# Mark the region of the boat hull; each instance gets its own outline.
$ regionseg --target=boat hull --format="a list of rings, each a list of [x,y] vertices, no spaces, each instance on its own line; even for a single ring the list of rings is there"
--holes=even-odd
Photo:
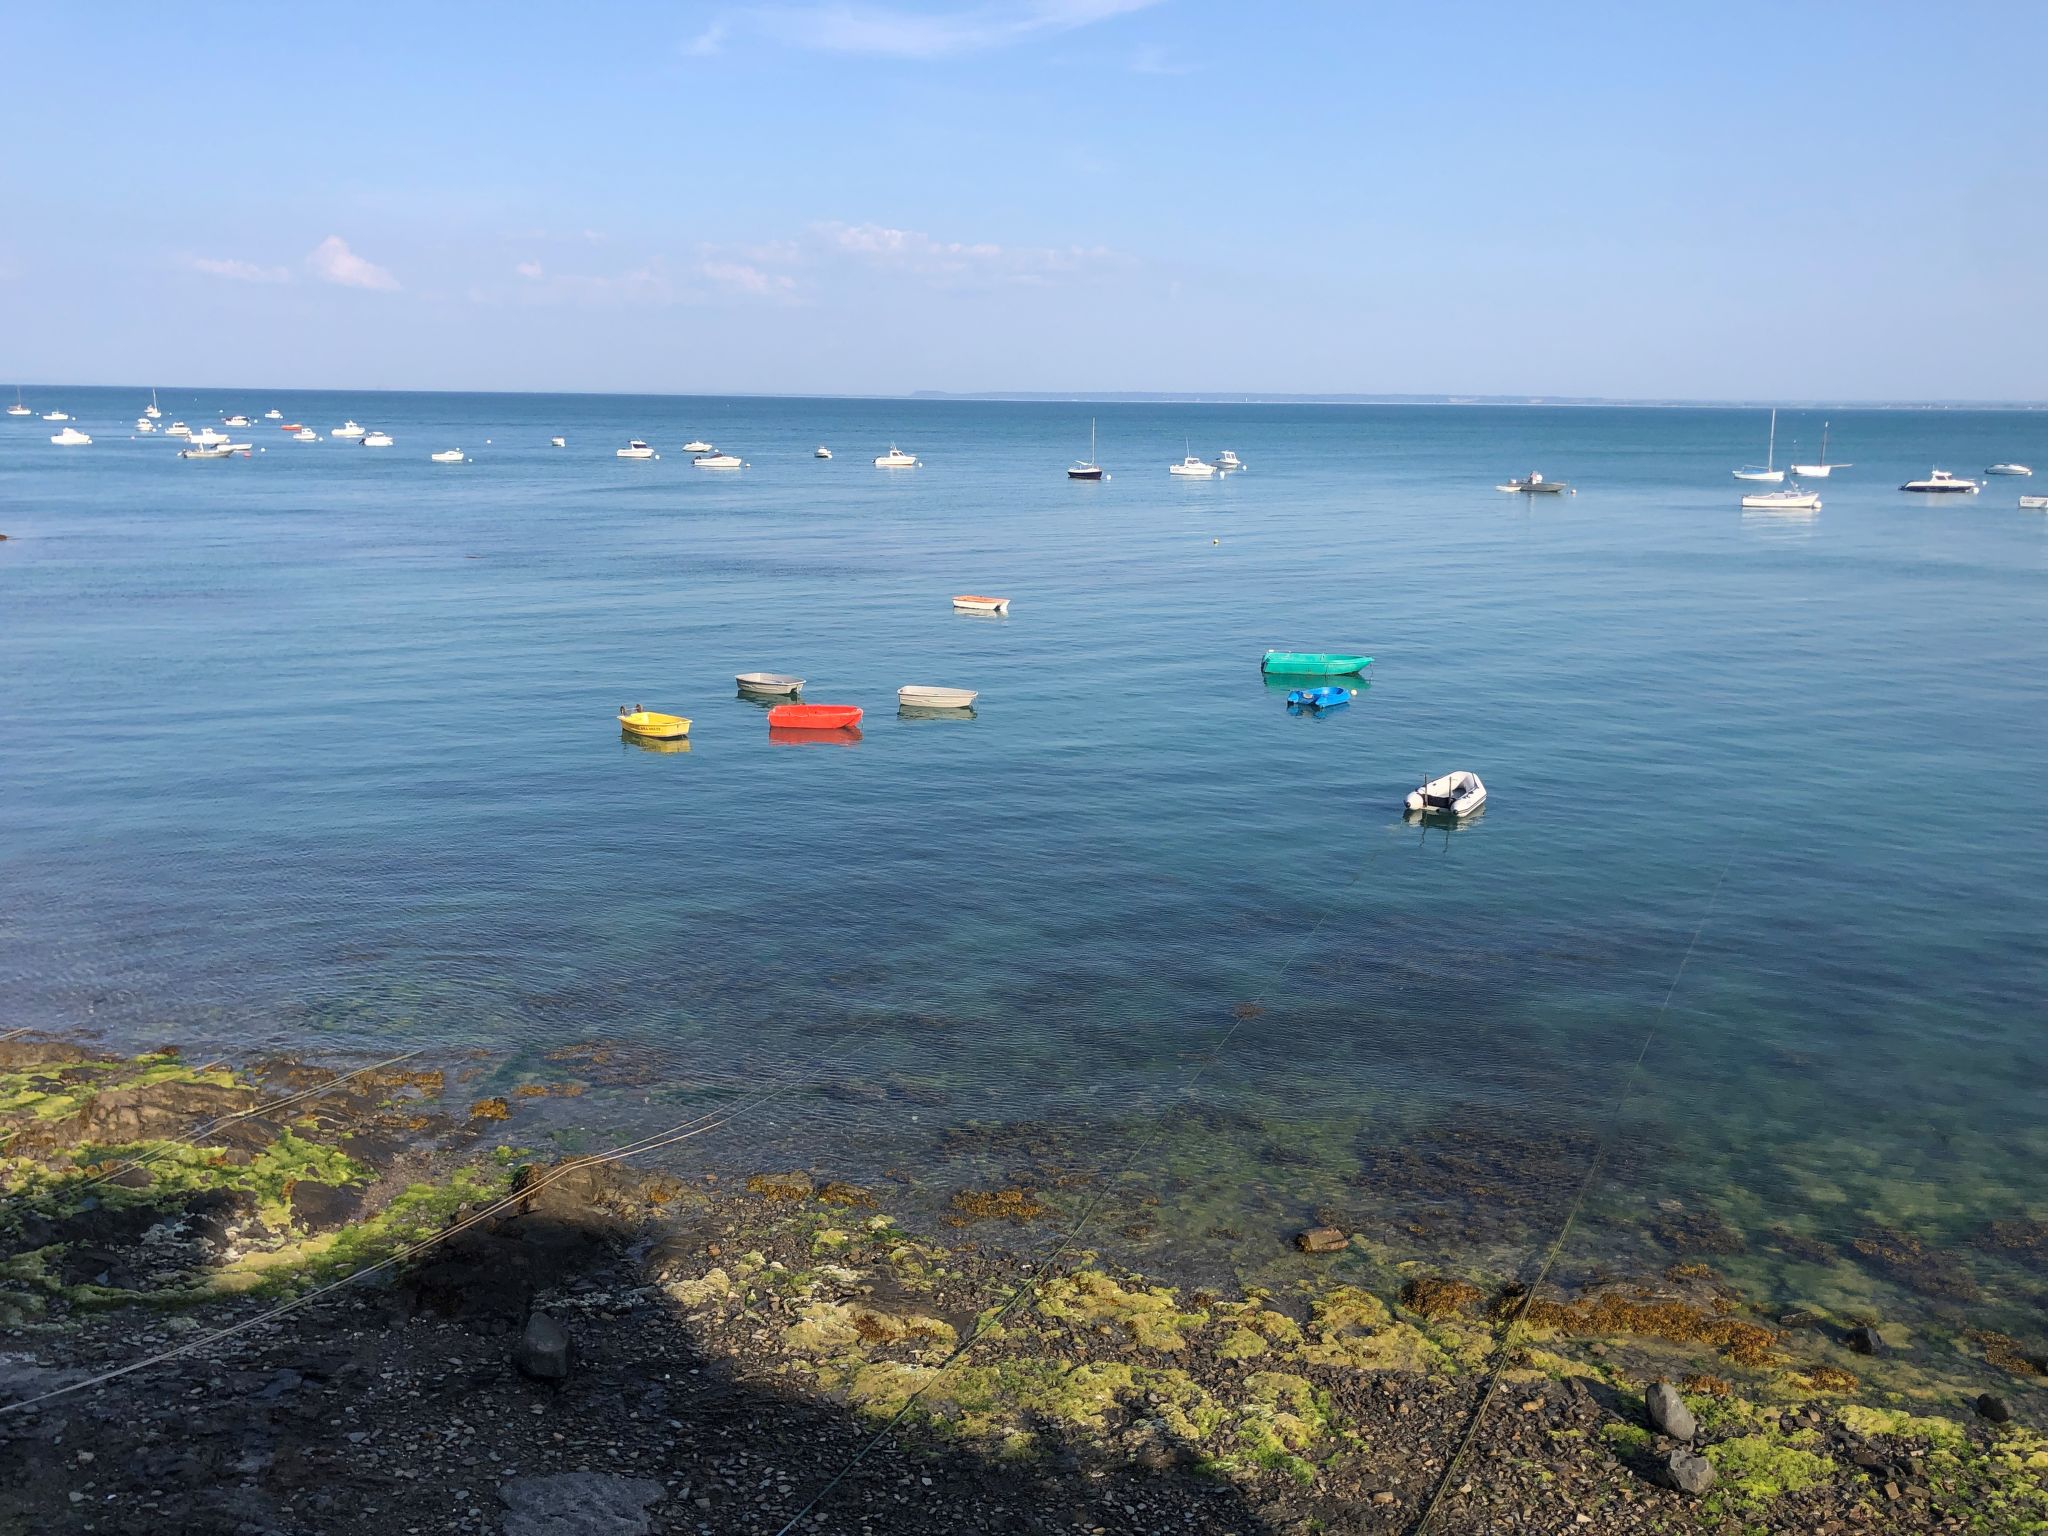
[[[1816,465],[1795,465],[1790,466],[1793,475],[1801,479],[1825,479],[1830,477],[1833,465],[1822,464]]]
[[[791,675],[766,673],[742,673],[735,676],[736,685],[741,692],[761,696],[791,697],[800,693],[806,682],[803,678]]]
[[[784,704],[775,707],[768,712],[768,724],[772,730],[835,731],[858,726],[864,713],[860,707],[845,705]]]
[[[687,737],[692,722],[687,718],[649,711],[630,711],[620,713],[617,717],[622,730],[633,736],[657,740],[675,740]]]
[[[1352,700],[1353,695],[1351,690],[1340,685],[1324,685],[1310,688],[1291,690],[1287,696],[1287,703],[1292,707],[1322,710],[1348,705]]]
[[[1103,470],[1099,467],[1072,467],[1066,472],[1068,479],[1083,481],[1100,481],[1105,478]]]
[[[952,607],[957,611],[990,614],[1007,614],[1010,607],[1010,599],[975,595],[958,595],[951,599]]]
[[[908,708],[950,709],[971,709],[978,697],[978,690],[914,685],[898,688],[899,705]]]
[[[1361,673],[1373,663],[1370,656],[1332,653],[1302,653],[1267,651],[1262,659],[1262,672],[1270,674],[1312,676],[1340,676]]]
[[[1476,812],[1485,804],[1487,791],[1477,775],[1467,771],[1458,771],[1423,784],[1406,796],[1406,809],[1411,813],[1463,818]]]

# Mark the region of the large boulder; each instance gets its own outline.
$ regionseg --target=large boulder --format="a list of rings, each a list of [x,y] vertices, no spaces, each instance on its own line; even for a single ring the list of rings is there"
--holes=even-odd
[[[1690,1442],[1697,1432],[1697,1420],[1676,1389],[1669,1382],[1659,1381],[1648,1389],[1645,1400],[1646,1412],[1650,1424],[1657,1432],[1683,1442]]]

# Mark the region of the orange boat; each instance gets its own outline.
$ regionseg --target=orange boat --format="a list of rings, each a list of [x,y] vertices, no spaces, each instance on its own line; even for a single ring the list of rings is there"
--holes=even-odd
[[[767,719],[771,729],[791,729],[821,731],[838,730],[857,726],[863,718],[863,711],[859,706],[816,704],[782,704],[769,709]]]

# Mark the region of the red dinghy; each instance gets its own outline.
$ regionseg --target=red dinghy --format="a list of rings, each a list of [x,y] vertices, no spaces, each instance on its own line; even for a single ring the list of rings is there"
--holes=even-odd
[[[859,725],[864,711],[855,705],[798,704],[777,705],[768,711],[768,723],[771,729],[792,729],[821,731],[838,730]]]

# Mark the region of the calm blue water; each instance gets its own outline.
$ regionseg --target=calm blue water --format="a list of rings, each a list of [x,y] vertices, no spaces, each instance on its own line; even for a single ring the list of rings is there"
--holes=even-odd
[[[670,1156],[779,1158],[837,1172],[1080,1179],[1143,1149],[1127,1183],[1162,1236],[1213,1235],[1223,1261],[1252,1266],[1319,1205],[1370,1225],[1383,1251],[1505,1267],[1548,1231],[1653,1027],[1584,1262],[1662,1263],[1688,1251],[1655,1221],[1706,1210],[1749,1246],[1724,1262],[1766,1290],[1895,1310],[1948,1305],[1842,1247],[1880,1225],[1939,1246],[2012,1316],[2041,1301],[2041,1275],[1970,1243],[1991,1219],[2045,1218],[2040,989],[2048,954],[2047,517],[2015,509],[2020,480],[1958,502],[1898,494],[1908,475],[2018,458],[2048,468],[2048,415],[1833,411],[1825,510],[1809,518],[1739,513],[1729,469],[1760,456],[1764,414],[1713,410],[1251,407],[164,392],[165,423],[275,407],[325,433],[349,415],[397,435],[393,450],[292,442],[259,421],[254,459],[192,464],[128,430],[145,390],[34,389],[31,404],[72,409],[95,445],[59,451],[42,421],[0,418],[2,1024],[253,1048],[473,1051],[478,1092],[561,1071],[545,1054],[578,1041],[613,1045],[609,1090],[532,1109],[532,1137],[645,1131],[822,1053],[821,1080]],[[1371,687],[1329,719],[1291,718],[1256,666],[1267,646],[1370,651]],[[750,668],[801,672],[810,698],[869,710],[856,744],[778,744],[730,678]],[[1485,775],[1489,808],[1455,835],[1404,826],[1398,800],[1421,777],[1462,765]],[[694,717],[687,754],[625,744],[610,716],[629,700]],[[982,689],[973,721],[898,719],[893,690],[914,681]],[[1184,446],[1238,451],[1250,471],[1217,483],[1169,479]],[[1583,490],[1532,504],[1491,486],[1533,468]],[[696,471],[679,445],[698,435],[750,460],[741,474]],[[1096,415],[1108,484],[1065,482]],[[1153,1118],[1229,1031],[1192,1112]],[[1779,459],[1818,448],[1819,416],[1783,415]],[[1010,595],[1007,621],[951,613],[955,591]],[[870,467],[892,441],[924,458],[914,473]],[[655,442],[660,463],[616,460],[629,435]]]

